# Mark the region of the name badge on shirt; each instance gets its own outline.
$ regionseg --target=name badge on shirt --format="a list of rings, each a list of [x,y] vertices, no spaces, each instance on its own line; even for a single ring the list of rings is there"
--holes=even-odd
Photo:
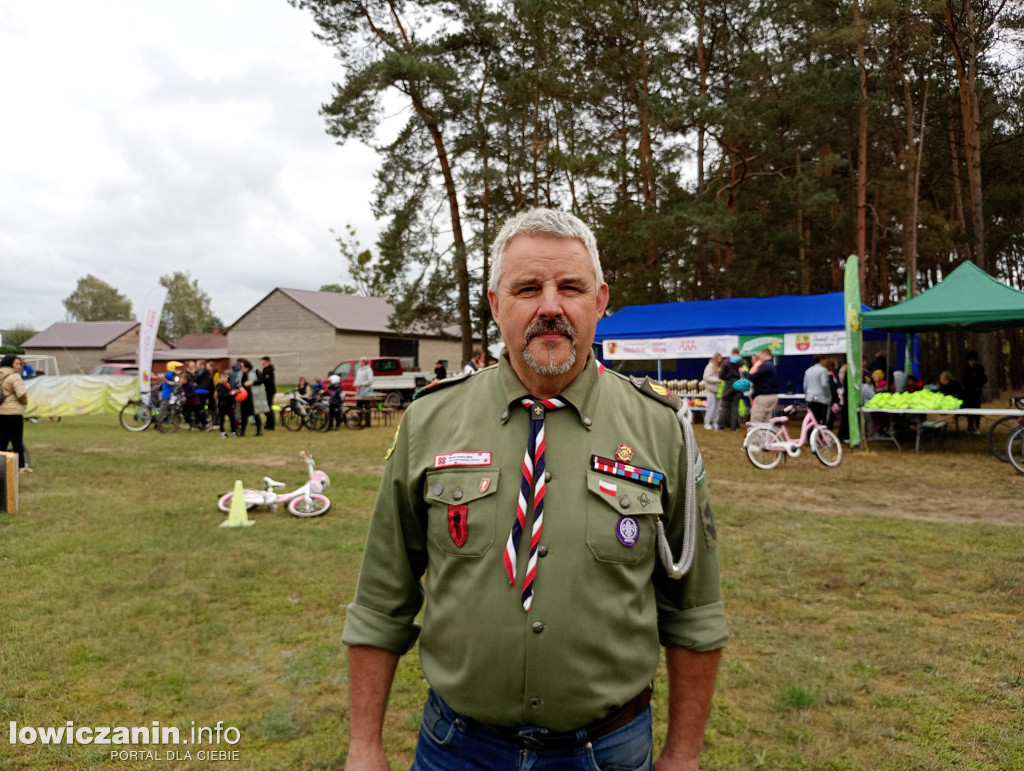
[[[434,469],[460,466],[486,466],[491,464],[492,460],[492,454],[489,450],[480,452],[457,452],[434,455]]]

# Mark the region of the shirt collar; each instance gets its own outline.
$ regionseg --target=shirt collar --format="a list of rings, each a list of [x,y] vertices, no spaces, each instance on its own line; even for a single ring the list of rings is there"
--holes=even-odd
[[[593,424],[592,409],[596,402],[599,368],[594,356],[590,354],[586,367],[562,392],[558,394],[558,398],[568,402],[573,408],[583,426],[589,430]],[[508,356],[507,350],[503,350],[498,363],[499,386],[502,396],[502,413],[500,418],[502,423],[506,423],[513,409],[522,408],[520,402],[524,398],[531,396],[512,368]]]

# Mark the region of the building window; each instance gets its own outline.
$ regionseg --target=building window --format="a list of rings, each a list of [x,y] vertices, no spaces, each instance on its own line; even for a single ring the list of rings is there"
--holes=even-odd
[[[380,337],[380,357],[396,357],[400,359],[404,370],[418,370],[418,339],[389,338]]]

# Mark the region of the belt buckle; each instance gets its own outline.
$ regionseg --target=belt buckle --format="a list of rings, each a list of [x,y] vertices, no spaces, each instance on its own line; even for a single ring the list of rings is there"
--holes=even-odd
[[[523,750],[534,751],[540,751],[545,749],[547,745],[543,739],[530,734],[517,734],[515,741],[518,747]]]

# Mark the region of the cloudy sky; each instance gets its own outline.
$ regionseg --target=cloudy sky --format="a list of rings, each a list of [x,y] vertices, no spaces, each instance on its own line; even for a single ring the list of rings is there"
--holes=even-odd
[[[142,0],[0,2],[0,242],[0,329],[24,325],[40,330],[66,317],[62,302],[85,274],[95,275],[123,292],[139,314],[145,294],[164,274],[187,270],[211,298],[214,312],[229,325],[276,286],[310,289],[345,279],[333,232],[353,224],[364,247],[372,246],[378,230],[369,209],[376,155],[358,143],[339,148],[327,134],[318,111],[341,75],[328,47],[313,38],[312,17],[280,0],[180,0],[173,3]]]

